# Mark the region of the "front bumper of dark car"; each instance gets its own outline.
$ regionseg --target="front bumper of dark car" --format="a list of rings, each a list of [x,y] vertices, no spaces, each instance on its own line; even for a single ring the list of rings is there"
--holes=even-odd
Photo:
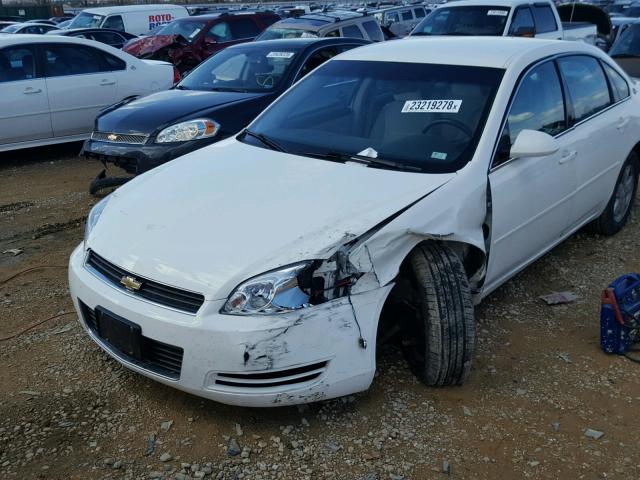
[[[149,140],[143,144],[117,143],[88,138],[84,143],[81,153],[84,157],[98,159],[106,164],[110,163],[123,169],[128,173],[136,175],[143,173],[169,161],[220,140],[222,138],[198,140],[188,142],[159,144]]]

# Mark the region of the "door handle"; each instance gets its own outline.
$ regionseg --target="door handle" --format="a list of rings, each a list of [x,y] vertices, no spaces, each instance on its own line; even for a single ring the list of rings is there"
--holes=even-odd
[[[113,85],[117,82],[114,81],[111,81],[106,79],[103,79],[100,84],[102,86],[106,86]]]
[[[577,156],[577,152],[575,151],[564,151],[558,163],[563,164],[568,162],[575,158]]]
[[[621,117],[618,122],[616,126],[617,129],[619,130],[623,130],[629,122],[629,119],[625,117]]]
[[[42,91],[40,88],[36,89],[32,87],[27,87],[23,92],[23,94],[34,94],[41,93]]]

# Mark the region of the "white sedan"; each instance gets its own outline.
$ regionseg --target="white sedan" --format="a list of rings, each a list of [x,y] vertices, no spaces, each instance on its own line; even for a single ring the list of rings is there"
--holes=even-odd
[[[126,99],[170,88],[174,82],[174,68],[169,63],[149,60],[140,60],[104,44],[80,38],[31,35],[0,35],[0,144],[0,151],[87,139],[92,130],[95,118],[102,109]]]
[[[640,163],[640,98],[625,73],[601,50],[578,42],[527,39],[462,37],[421,39],[382,43],[354,49],[327,62],[284,94],[238,136],[198,150],[135,179],[96,205],[88,219],[85,239],[70,258],[70,290],[83,326],[94,341],[127,367],[176,388],[226,403],[263,406],[308,402],[366,390],[375,376],[377,342],[394,332],[416,374],[429,386],[461,384],[470,372],[475,342],[474,304],[585,224],[598,233],[612,236],[626,224],[636,193]]]

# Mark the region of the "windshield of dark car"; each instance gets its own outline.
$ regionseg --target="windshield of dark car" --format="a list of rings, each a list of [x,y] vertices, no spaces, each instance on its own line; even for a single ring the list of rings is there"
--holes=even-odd
[[[78,28],[92,28],[100,26],[105,17],[101,15],[92,14],[84,12],[82,12],[74,18],[68,26],[69,29]]]
[[[640,56],[640,24],[636,25],[631,25],[623,31],[609,51],[609,55],[613,57],[629,55],[636,56]]]
[[[411,35],[466,35],[489,36],[501,36],[504,32],[510,8],[490,6],[466,6],[463,7],[437,8],[420,23],[415,28]]]
[[[192,43],[198,35],[205,27],[207,23],[190,20],[177,20],[165,25],[161,28],[154,32],[154,35],[181,35],[187,42]]]
[[[278,87],[280,83],[288,73],[291,66],[299,52],[300,47],[283,47],[269,43],[259,46],[254,44],[226,49],[207,60],[187,76],[178,86],[192,90],[221,90],[259,92],[272,90]]]
[[[490,68],[410,63],[366,61],[332,60],[321,66],[274,103],[268,110],[248,127],[251,132],[267,137],[287,151],[301,155],[362,155],[395,162],[425,172],[439,173],[456,171],[470,161],[474,153],[504,70]],[[241,137],[245,141],[250,142],[249,137]]]

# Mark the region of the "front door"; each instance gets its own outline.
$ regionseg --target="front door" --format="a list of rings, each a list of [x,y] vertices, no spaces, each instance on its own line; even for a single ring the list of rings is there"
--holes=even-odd
[[[575,169],[571,160],[576,154],[570,149],[572,132],[566,131],[567,121],[561,84],[553,61],[548,61],[532,68],[521,81],[511,106],[489,177],[491,193],[492,217],[491,241],[486,289],[490,290],[560,241],[567,231],[573,212],[572,200],[577,181]],[[509,158],[508,151],[520,132],[525,129],[542,131],[556,137],[561,145],[560,150],[552,155],[528,158]]]

